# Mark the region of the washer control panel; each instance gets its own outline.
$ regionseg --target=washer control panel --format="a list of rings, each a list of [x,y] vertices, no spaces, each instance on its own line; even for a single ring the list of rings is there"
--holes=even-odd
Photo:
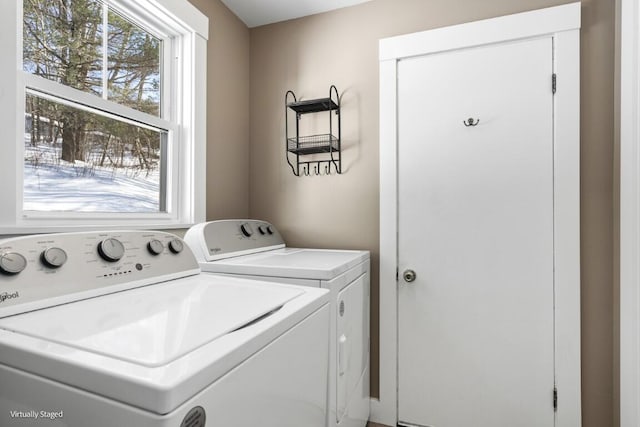
[[[180,238],[172,234],[158,231],[115,231],[111,232],[90,232],[35,235],[0,240],[0,317],[141,286],[199,273],[199,267],[193,254]]]
[[[278,230],[271,224],[265,221],[244,219],[246,220],[220,220],[199,224],[189,229],[185,236],[185,240],[192,248],[200,261],[211,261],[231,257],[237,255],[258,252],[284,246],[284,242]]]

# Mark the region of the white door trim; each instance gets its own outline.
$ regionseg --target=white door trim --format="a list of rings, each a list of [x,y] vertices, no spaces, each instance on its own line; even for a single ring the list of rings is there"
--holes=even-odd
[[[640,255],[640,152],[639,148],[640,128],[639,118],[640,110],[640,59],[639,55],[640,43],[640,7],[637,0],[619,0],[617,4],[619,21],[618,26],[620,56],[619,61],[619,78],[620,160],[620,423],[621,427],[640,426],[640,337]]]
[[[543,36],[552,36],[554,40],[554,71],[557,75],[558,89],[554,99],[554,265],[556,329],[555,349],[556,382],[558,389],[557,427],[579,427],[581,422],[580,363],[580,198],[579,161],[580,157],[579,114],[580,65],[579,53],[580,2],[565,5],[380,40],[379,50],[380,66],[380,335],[380,397],[371,401],[371,421],[393,426],[398,422],[397,403],[398,307],[396,274],[398,249],[397,124],[397,62],[403,58],[507,41]]]

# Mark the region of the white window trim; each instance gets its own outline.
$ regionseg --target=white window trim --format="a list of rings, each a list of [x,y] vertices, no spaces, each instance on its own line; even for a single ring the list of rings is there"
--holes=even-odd
[[[620,331],[620,425],[624,427],[640,426],[640,145],[640,6],[637,0],[619,0],[616,5],[618,45],[617,73],[620,133]]]
[[[385,39],[379,43],[380,75],[380,226],[380,394],[379,399],[371,398],[371,421],[387,425],[396,425],[398,421],[398,364],[397,231],[398,208],[397,201],[397,62],[404,58],[505,41],[552,35],[554,39],[554,70],[562,84],[554,98],[555,117],[554,178],[554,271],[556,319],[555,340],[555,364],[559,401],[555,422],[556,427],[576,427],[581,425],[580,336],[579,161],[579,48],[580,2]]]
[[[116,9],[142,17],[142,25],[155,34],[175,37],[176,42],[168,44],[174,47],[163,50],[163,64],[175,83],[170,85],[163,81],[163,90],[171,90],[172,105],[163,105],[163,115],[169,119],[156,118],[124,106],[115,106],[99,98],[39,77],[25,74],[22,69],[22,0],[0,1],[0,53],[7,62],[6,66],[0,68],[0,128],[2,132],[0,163],[0,234],[14,234],[120,228],[183,228],[205,220],[206,198],[205,187],[206,129],[206,92],[206,45],[208,37],[208,18],[186,0],[105,0],[108,4]],[[25,91],[27,86],[33,89],[56,94],[62,98],[101,109],[116,115],[130,118],[151,127],[168,130],[175,140],[169,141],[167,186],[171,189],[166,194],[169,213],[146,214],[116,213],[62,213],[30,212],[26,217],[22,211],[23,175],[23,150]],[[164,34],[152,20],[145,21],[143,16],[150,16],[164,28],[171,28],[170,34]],[[13,67],[9,62],[13,58]]]

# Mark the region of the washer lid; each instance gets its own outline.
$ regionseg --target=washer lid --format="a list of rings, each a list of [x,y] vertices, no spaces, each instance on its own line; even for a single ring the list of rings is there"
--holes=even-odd
[[[266,252],[209,262],[200,262],[202,271],[244,275],[252,275],[322,280],[331,280],[369,258],[369,251],[339,250],[309,249],[284,248]]]
[[[228,333],[238,329],[275,310],[303,293],[301,289],[280,287],[258,287],[237,282],[225,283],[223,278],[216,280],[199,275],[193,277],[104,296],[1,319],[0,328],[43,340],[149,367],[164,365]]]

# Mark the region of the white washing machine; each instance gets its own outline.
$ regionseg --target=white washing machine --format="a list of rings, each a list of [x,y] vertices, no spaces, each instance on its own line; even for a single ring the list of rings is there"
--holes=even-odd
[[[185,240],[192,248],[200,263],[203,272],[328,289],[331,293],[331,312],[329,382],[328,394],[329,402],[328,427],[365,427],[369,416],[369,312],[370,264],[368,251],[327,250],[287,248],[278,230],[268,222],[255,220],[223,220],[199,224],[191,228],[185,235]]]
[[[162,232],[127,231],[99,233],[74,233],[20,237],[0,241],[0,426],[97,427],[186,427],[311,426],[322,427],[326,425],[329,323],[329,293],[324,290],[202,274],[190,249],[178,237]]]

